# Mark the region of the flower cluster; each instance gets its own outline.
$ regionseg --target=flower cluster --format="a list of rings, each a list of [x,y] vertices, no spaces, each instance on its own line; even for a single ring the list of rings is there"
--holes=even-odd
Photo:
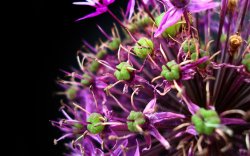
[[[66,118],[52,121],[52,125],[59,128],[63,134],[60,138],[55,139],[55,143],[63,139],[72,140],[66,144],[69,150],[64,150],[71,156],[99,156],[110,155],[115,156],[126,155],[130,156],[149,155],[237,155],[246,156],[250,154],[250,31],[250,0],[224,0],[220,1],[204,0],[129,0],[126,12],[123,19],[118,18],[107,6],[117,2],[113,0],[86,0],[86,2],[75,2],[74,4],[96,7],[96,11],[78,20],[89,18],[108,12],[118,24],[111,29],[110,35],[98,26],[99,31],[108,39],[99,43],[94,46],[84,41],[84,50],[78,51],[77,56],[79,67],[71,71],[64,71],[66,78],[58,81],[64,91],[59,94],[66,97],[62,101],[61,111]]]

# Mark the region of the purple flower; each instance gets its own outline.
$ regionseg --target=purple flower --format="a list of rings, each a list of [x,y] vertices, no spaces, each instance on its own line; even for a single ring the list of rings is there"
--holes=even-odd
[[[83,19],[96,16],[107,11],[119,24],[114,26],[109,33],[98,26],[99,31],[107,38],[95,44],[83,41],[84,47],[77,52],[77,61],[80,68],[73,68],[71,72],[63,71],[65,75],[59,82],[63,90],[57,95],[63,95],[60,110],[63,115],[59,120],[51,121],[53,126],[61,130],[62,134],[54,142],[55,144],[65,140],[69,152],[68,156],[79,156],[83,155],[92,156],[97,155],[104,156],[109,155],[116,156],[125,155],[129,156],[152,155],[239,155],[246,156],[250,154],[249,140],[250,132],[250,72],[250,30],[249,9],[246,8],[250,6],[249,0],[242,0],[236,5],[234,0],[223,0],[219,19],[218,13],[213,10],[204,12],[204,16],[194,16],[190,14],[217,7],[220,3],[209,0],[164,0],[169,8],[165,15],[161,13],[165,8],[159,0],[138,1],[132,0],[128,2],[127,11],[122,20],[106,7],[115,1],[87,0],[89,1],[74,4],[88,5],[94,7],[97,11],[82,18]],[[169,37],[154,38],[153,34],[157,23],[157,15],[164,16],[163,21],[160,25],[155,35],[160,35],[162,31],[176,22],[184,15],[185,22],[178,23],[178,27],[170,28],[163,32]],[[127,31],[120,31],[122,27]],[[126,20],[128,15],[131,20]],[[212,41],[216,40],[216,46]],[[173,29],[178,28],[178,32]]]
[[[86,2],[75,2],[72,4],[79,5],[91,6],[97,9],[96,10],[96,11],[85,16],[76,20],[77,21],[83,20],[85,19],[94,17],[104,13],[107,12],[108,9],[108,5],[112,4],[115,0],[103,0],[102,3],[97,0],[86,0]]]
[[[214,2],[211,0],[164,0],[164,1],[169,8],[167,12],[165,14],[159,26],[154,35],[154,37],[156,37],[160,35],[165,29],[171,26],[177,22],[180,19],[184,12],[196,13],[199,12],[214,8],[219,6],[220,3],[216,2]]]
[[[128,16],[128,19],[132,19],[131,18],[135,10],[135,6],[136,0],[129,0],[126,11],[126,15]],[[149,3],[149,0],[142,0],[142,3],[147,4]]]

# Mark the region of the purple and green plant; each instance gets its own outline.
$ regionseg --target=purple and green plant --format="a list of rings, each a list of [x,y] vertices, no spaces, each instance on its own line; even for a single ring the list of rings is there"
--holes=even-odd
[[[115,156],[126,155],[130,156],[149,155],[186,155],[190,156],[199,155],[235,155],[246,156],[250,155],[250,39],[250,0],[224,0],[220,1],[206,0],[128,0],[126,11],[117,16],[108,6],[118,1],[112,0],[88,0],[81,2],[75,2],[74,4],[94,7],[96,11],[81,18],[76,21],[86,20],[105,13],[109,13],[116,23],[109,33],[105,31],[100,26],[96,26],[107,40],[91,44],[84,41],[85,50],[78,51],[77,56],[78,67],[74,67],[73,71],[64,71],[66,78],[58,81],[63,91],[59,94],[63,96],[61,110],[64,118],[52,121],[52,125],[61,130],[62,136],[54,140],[55,144],[64,140],[66,144],[65,153],[69,156]]]

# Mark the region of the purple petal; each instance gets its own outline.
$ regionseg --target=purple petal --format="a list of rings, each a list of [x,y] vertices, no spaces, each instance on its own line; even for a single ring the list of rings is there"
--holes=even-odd
[[[95,84],[97,88],[102,89],[106,88],[108,85],[102,81],[99,81],[97,79]]]
[[[148,103],[143,112],[143,114],[145,114],[149,113],[149,114],[154,112],[155,111],[156,99],[155,97],[154,99],[153,99]]]
[[[95,2],[89,1],[91,2],[75,2],[72,4],[77,5],[84,5],[96,7],[94,6],[96,5]]]
[[[97,142],[101,144],[102,142],[102,140],[100,136],[98,135],[90,135],[92,134],[88,135],[93,139],[97,141]]]
[[[194,156],[194,149],[192,145],[194,144],[192,144],[189,148],[188,152],[188,156]]]
[[[95,152],[95,156],[104,156],[104,152],[101,150],[97,148],[96,148]]]
[[[121,147],[122,144],[124,148],[125,147],[126,147],[128,143],[128,140],[127,139],[125,140],[118,145],[116,146],[118,147],[114,150],[113,154],[114,152],[114,155],[118,155],[117,156],[122,154],[123,150]]]
[[[107,6],[107,5],[111,4],[116,0],[103,0],[103,4]]]
[[[147,151],[151,149],[151,144],[152,146],[151,140],[151,136],[147,134],[144,136],[144,137],[146,141],[146,145],[147,143],[148,147],[143,148],[142,151]]]
[[[181,68],[182,71],[187,70],[191,69],[189,68],[194,68],[200,64],[201,64],[207,61],[208,59],[209,61],[209,57],[205,56],[193,62],[182,67]]]
[[[188,9],[191,13],[195,13],[203,11],[210,9],[212,9],[217,7],[221,4],[218,2],[211,2],[211,0],[204,0],[206,1],[199,0],[199,1],[197,0],[193,1],[195,0],[191,0],[189,4],[188,5]]]
[[[154,37],[157,37],[169,27],[176,23],[181,17],[183,13],[183,10],[181,9],[177,9],[173,7],[169,9],[165,14],[159,26],[154,35]]]
[[[152,127],[151,128],[150,134],[156,138],[166,149],[169,149],[170,148],[170,144],[169,143],[159,132],[156,128]]]
[[[99,15],[102,14],[107,11],[107,7],[99,7],[101,8],[97,8],[96,11],[96,12],[91,13],[83,17],[76,20],[77,21],[84,20],[85,19],[94,17]]]
[[[185,115],[175,113],[169,112],[162,112],[158,113],[154,113],[151,117],[150,115],[150,121],[153,123],[157,123],[165,120],[169,120],[179,118],[185,118]]]
[[[126,16],[127,15],[129,14],[129,18],[127,19],[131,19],[133,12],[134,14],[135,0],[129,0],[126,12]]]
[[[134,154],[134,156],[140,156],[139,144],[137,140],[136,141],[137,145],[136,150]]]
[[[171,8],[174,7],[170,1],[168,0],[163,0],[163,1],[167,6]]]
[[[186,133],[188,133],[195,136],[199,134],[197,133],[194,126],[192,125],[188,126],[186,129]]]
[[[195,104],[191,102],[188,104],[187,105],[189,110],[191,114],[194,114],[201,108]]]
[[[247,122],[245,120],[237,118],[221,118],[222,122],[221,120],[222,124],[226,125],[237,124],[238,125],[247,124]]]

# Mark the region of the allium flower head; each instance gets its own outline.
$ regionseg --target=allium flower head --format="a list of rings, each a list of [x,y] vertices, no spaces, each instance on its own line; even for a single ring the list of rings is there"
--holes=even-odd
[[[110,0],[89,0],[74,4],[88,5],[96,8],[96,12],[83,17],[82,19],[93,17],[106,12],[118,23],[108,33],[99,26],[96,27],[106,39],[99,42],[94,45],[84,40],[84,47],[77,52],[77,61],[80,67],[76,67],[71,71],[62,71],[66,75],[65,79],[58,81],[63,91],[57,94],[65,96],[61,102],[63,106],[60,110],[65,117],[56,121],[52,121],[52,125],[62,130],[62,136],[54,140],[55,144],[67,138],[66,153],[70,156],[99,156],[110,155],[115,156],[126,155],[130,156],[149,155],[237,155],[246,156],[250,155],[250,36],[250,0],[224,0],[220,1],[204,0],[166,0],[162,1],[152,0],[128,0],[127,11],[122,13],[123,19],[112,12],[107,6],[118,1]]]

